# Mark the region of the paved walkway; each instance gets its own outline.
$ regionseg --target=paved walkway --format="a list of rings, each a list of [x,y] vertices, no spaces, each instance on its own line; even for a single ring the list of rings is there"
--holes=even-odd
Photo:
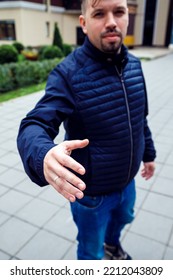
[[[62,197],[51,187],[40,188],[31,182],[25,174],[16,148],[16,139],[18,128],[20,121],[24,116],[34,105],[37,100],[42,96],[43,92],[40,92],[0,104],[0,214],[0,259],[76,259],[76,243],[75,238],[77,230],[72,220],[68,202]],[[158,152],[157,163],[157,169],[155,177],[147,182],[142,179],[138,173],[137,177],[137,185],[136,218],[134,222],[124,230],[122,237],[122,242],[125,249],[131,254],[134,259],[142,260],[147,259],[173,259],[173,139],[173,53],[163,57],[142,63],[145,74],[149,93],[150,115],[149,119]],[[60,131],[59,141],[63,136],[63,130]]]

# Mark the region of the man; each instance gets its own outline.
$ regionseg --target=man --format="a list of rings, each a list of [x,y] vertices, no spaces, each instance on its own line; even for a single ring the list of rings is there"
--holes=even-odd
[[[155,166],[154,161],[156,154],[146,117],[148,113],[146,88],[140,62],[137,58],[129,54],[127,49],[123,44],[123,40],[126,35],[128,24],[128,9],[126,0],[83,0],[80,21],[83,32],[87,35],[83,46],[77,49],[52,71],[48,79],[45,96],[41,99],[33,110],[22,121],[18,137],[18,147],[27,173],[34,182],[41,186],[50,184],[61,194],[70,201],[73,218],[78,228],[78,259],[103,259],[105,251],[113,259],[132,259],[122,248],[120,242],[120,234],[125,225],[133,220],[134,216],[135,190],[134,178],[139,169],[142,160],[144,164],[141,174],[146,179],[153,177]],[[63,121],[66,132],[65,141],[56,146],[53,141],[58,133],[59,126]]]

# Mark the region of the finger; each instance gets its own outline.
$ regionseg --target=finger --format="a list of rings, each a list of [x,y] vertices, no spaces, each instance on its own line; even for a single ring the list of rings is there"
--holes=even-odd
[[[65,167],[69,168],[74,171],[82,175],[86,174],[85,173],[85,168],[79,163],[71,157],[67,155],[62,153],[60,158],[57,153],[57,155],[55,155],[55,157],[58,163],[59,162],[62,166],[67,166]]]
[[[73,186],[68,182],[62,178],[60,177],[59,176],[53,184],[52,184],[55,189],[62,195],[67,199],[71,201],[72,202],[74,202],[76,198],[81,199],[83,196],[84,195],[82,191],[79,190]]]
[[[59,166],[58,170],[57,167],[54,172],[50,171],[49,173],[49,177],[51,181],[51,183],[55,182],[55,178],[58,177],[59,177],[70,183],[70,184],[83,191],[86,187],[85,183],[78,177],[70,171],[64,167],[59,165]]]
[[[64,145],[65,144],[67,149],[72,151],[73,150],[82,148],[86,147],[89,143],[89,140],[87,139],[83,139],[85,140],[78,140],[64,141]]]

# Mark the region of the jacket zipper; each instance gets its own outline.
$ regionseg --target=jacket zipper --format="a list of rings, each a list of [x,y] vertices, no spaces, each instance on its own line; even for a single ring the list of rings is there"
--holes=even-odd
[[[132,166],[133,156],[133,142],[132,127],[131,122],[130,111],[128,102],[127,93],[123,77],[122,69],[122,67],[120,72],[116,66],[115,67],[116,71],[120,79],[122,86],[125,98],[126,109],[127,109],[128,120],[130,135],[130,141],[131,149],[130,158],[130,162],[129,166],[128,175],[126,183],[127,184],[129,180]]]

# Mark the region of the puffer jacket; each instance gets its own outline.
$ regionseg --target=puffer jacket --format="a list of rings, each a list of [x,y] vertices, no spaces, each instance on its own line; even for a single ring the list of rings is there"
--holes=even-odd
[[[150,130],[148,126],[146,117],[148,113],[147,96],[145,84],[140,61],[129,53],[126,47],[122,46],[120,55],[112,55],[104,54],[92,45],[86,36],[85,44],[77,49],[59,64],[50,74],[47,82],[46,93],[33,110],[22,120],[17,141],[19,150],[24,166],[26,172],[33,182],[41,186],[47,185],[43,172],[43,161],[46,154],[55,144],[53,141],[58,133],[60,125],[63,121],[66,133],[65,140],[83,139],[88,138],[90,142],[86,148],[74,150],[71,155],[76,160],[82,164],[86,169],[86,174],[80,177],[84,180],[87,186],[84,194],[92,196],[122,190],[134,178],[138,171],[141,161],[148,162],[155,160],[156,154]]]

